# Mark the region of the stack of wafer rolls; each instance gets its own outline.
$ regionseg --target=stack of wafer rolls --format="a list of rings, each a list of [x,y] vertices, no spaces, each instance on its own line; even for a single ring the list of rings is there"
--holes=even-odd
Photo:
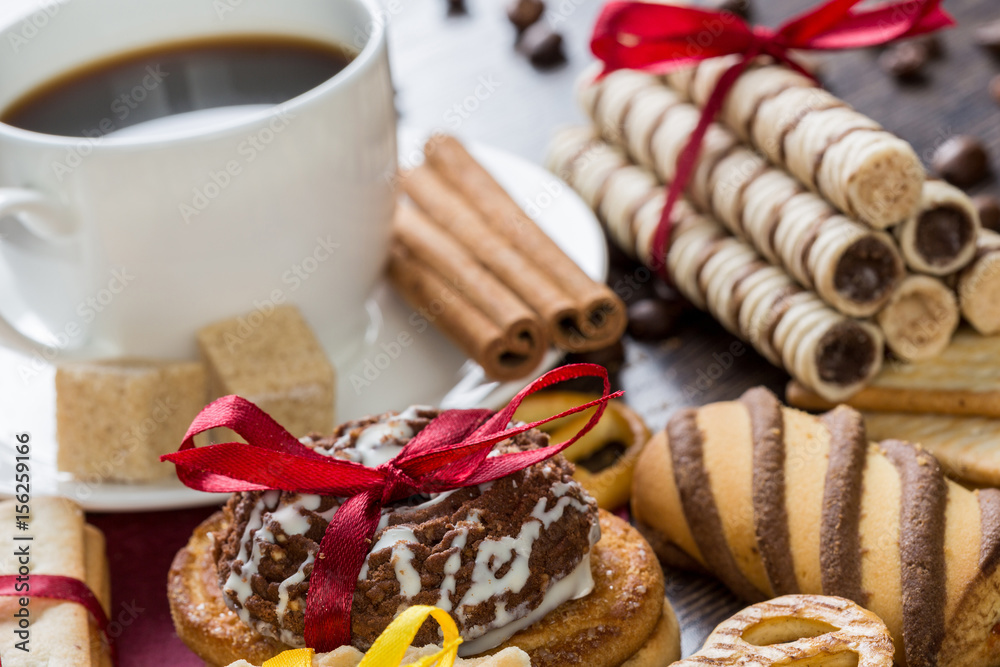
[[[877,123],[818,86],[815,81],[784,66],[763,58],[739,79],[727,96],[719,118],[743,139],[845,213],[878,229],[885,229],[910,217],[919,205],[925,173],[918,156],[907,142],[886,131]],[[723,73],[737,61],[735,56],[700,61],[696,66],[667,75],[664,79],[686,100],[703,107]]]
[[[903,262],[892,237],[840,215],[832,206],[779,169],[769,165],[723,125],[712,124],[687,189],[692,202],[702,212],[720,221],[734,234],[747,241],[770,262],[784,267],[802,286],[812,290],[841,313],[857,317],[873,316],[888,302],[904,274]],[[701,116],[700,110],[684,101],[654,76],[623,69],[598,80],[594,71],[585,73],[578,84],[579,100],[604,138],[624,148],[637,163],[654,171],[665,184],[675,178],[676,162]]]
[[[627,321],[624,303],[605,285],[591,279],[526,215],[494,179],[454,137],[438,135],[429,139],[425,148],[426,164],[400,174],[399,186],[413,204],[400,205],[394,224],[394,241],[389,270],[390,281],[411,305],[421,311],[430,309],[435,323],[494,379],[508,380],[526,376],[538,366],[550,342],[565,350],[579,352],[603,348],[622,337]]]
[[[793,593],[834,595],[853,600],[881,617],[895,641],[897,663],[913,667],[968,667],[1000,664],[1000,646],[995,640],[1000,601],[1000,490],[971,491],[944,478],[939,462],[919,447],[896,440],[870,444],[860,414],[845,406],[817,418],[783,406],[767,391],[758,387],[734,401],[679,411],[644,450],[635,473],[632,509],[634,517],[661,556],[677,565],[698,567],[713,573],[738,595],[752,601]]]
[[[696,305],[711,312],[728,330],[750,342],[762,355],[823,396],[836,401],[860,389],[878,370],[882,361],[883,339],[876,326],[849,318],[827,306],[815,293],[798,286],[787,272],[766,262],[750,245],[730,235],[722,226],[695,212],[684,200],[674,208],[672,239],[665,263],[681,292]],[[597,138],[592,128],[570,128],[557,134],[550,149],[549,168],[563,177],[598,213],[610,236],[623,248],[632,249],[634,255],[649,266],[663,266],[664,259],[655,256],[651,240],[659,223],[667,193],[650,172],[629,162],[623,153]]]
[[[31,498],[29,530],[15,533],[15,516],[25,513],[14,500],[0,501],[0,519],[7,528],[0,536],[0,575],[18,575],[20,567],[26,564],[30,569],[23,595],[30,594],[31,577],[37,575],[60,575],[83,581],[98,599],[106,613],[110,613],[110,581],[103,534],[86,522],[82,510],[70,500],[50,497]],[[29,620],[27,650],[16,647],[25,637],[15,633],[25,628],[14,615],[22,608],[19,597],[0,597],[0,663],[8,667],[111,667],[109,649],[89,612],[76,602],[32,598],[28,606]],[[26,563],[18,559],[26,551]]]

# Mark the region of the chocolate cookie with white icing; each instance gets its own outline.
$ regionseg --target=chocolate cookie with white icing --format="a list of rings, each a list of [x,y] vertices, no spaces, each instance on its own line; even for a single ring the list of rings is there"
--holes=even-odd
[[[647,644],[676,649],[677,626],[663,596],[663,580],[650,548],[634,530],[608,514],[599,518],[596,502],[573,478],[574,466],[559,455],[493,482],[433,495],[417,495],[385,507],[355,589],[351,617],[351,645],[366,651],[402,608],[420,604],[439,606],[453,615],[463,640],[461,655],[476,655],[524,640],[535,664],[560,664],[561,653],[552,646],[577,646],[572,619],[588,629],[607,601],[629,589],[641,589],[630,617],[607,622],[634,626],[608,639],[602,666],[614,667],[635,656]],[[175,559],[168,588],[173,616],[180,636],[209,663],[224,664],[237,659],[263,660],[287,648],[304,646],[304,618],[313,564],[327,526],[343,500],[335,497],[270,491],[235,493],[222,511],[208,520]],[[310,436],[301,441],[318,453],[374,467],[392,458],[439,413],[426,407],[345,423],[328,436]],[[536,429],[499,443],[493,450],[502,453],[546,447],[549,437]],[[417,635],[414,646],[437,643],[441,640],[433,624],[426,624]],[[669,664],[675,651],[647,650],[651,665]],[[644,558],[643,564],[618,570],[614,563]],[[599,544],[603,526],[610,526],[611,534]],[[562,620],[554,626],[547,619],[558,616]]]

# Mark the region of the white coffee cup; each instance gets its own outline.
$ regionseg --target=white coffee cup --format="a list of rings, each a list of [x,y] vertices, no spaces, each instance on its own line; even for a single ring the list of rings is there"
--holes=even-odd
[[[360,49],[354,60],[331,80],[276,107],[225,109],[163,119],[156,131],[138,126],[97,139],[46,135],[0,124],[0,320],[0,339],[5,345],[46,350],[47,359],[121,355],[181,358],[195,355],[195,330],[213,321],[242,315],[251,329],[279,303],[297,304],[331,354],[360,337],[368,320],[363,303],[379,279],[386,256],[393,203],[391,184],[396,165],[395,116],[386,46],[385,17],[373,0],[73,0],[60,4],[49,3],[32,31],[23,20],[0,30],[0,110],[38,86],[81,65],[153,45],[223,35],[274,35],[300,37]]]

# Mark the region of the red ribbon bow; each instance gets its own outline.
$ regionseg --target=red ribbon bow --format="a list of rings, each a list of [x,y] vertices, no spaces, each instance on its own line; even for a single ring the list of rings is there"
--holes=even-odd
[[[676,175],[670,186],[665,207],[653,241],[653,266],[667,278],[666,261],[672,228],[671,214],[674,206],[686,187],[697,161],[705,134],[721,108],[726,96],[738,78],[757,56],[767,55],[812,78],[791,56],[791,50],[840,50],[872,46],[953,26],[956,22],[939,6],[942,0],[909,0],[885,4],[866,10],[853,9],[863,0],[831,0],[786,22],[775,30],[760,26],[751,26],[735,15],[690,7],[621,0],[613,0],[606,4],[598,18],[591,44],[592,51],[604,64],[603,75],[619,69],[637,69],[660,74],[710,58],[736,54],[743,56],[722,75],[705,105],[699,122],[684,149],[678,157]]]
[[[611,393],[606,369],[593,364],[576,364],[552,370],[521,391],[506,408],[496,414],[486,410],[451,410],[441,413],[405,445],[397,457],[375,468],[319,454],[304,445],[253,404],[234,395],[221,398],[208,405],[193,421],[178,452],[162,456],[161,460],[175,462],[180,481],[192,488],[210,493],[273,490],[346,497],[332,518],[321,542],[310,579],[305,616],[305,644],[323,653],[350,642],[350,618],[353,594],[360,571],[370,549],[383,506],[419,493],[436,493],[490,482],[548,459],[574,443],[598,422],[608,401],[623,392]],[[514,412],[526,396],[559,382],[580,377],[600,377],[603,381],[603,397],[541,421],[509,428]],[[595,406],[599,407],[581,431],[565,442],[538,449],[487,457],[495,444],[539,425]],[[250,443],[226,443],[194,448],[193,436],[216,427],[229,427]]]
[[[118,661],[116,648],[113,637],[109,633],[109,620],[103,608],[95,595],[84,582],[67,576],[39,574],[20,575],[0,575],[0,597],[26,597],[32,599],[48,599],[74,602],[84,607],[94,619],[107,645],[112,664],[117,667]]]

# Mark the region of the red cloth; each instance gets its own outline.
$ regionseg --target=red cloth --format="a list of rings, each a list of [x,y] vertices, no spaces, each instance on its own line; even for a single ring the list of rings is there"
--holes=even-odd
[[[107,551],[111,573],[112,603],[110,616],[112,633],[116,635],[120,667],[148,667],[152,665],[168,665],[172,667],[203,667],[204,663],[183,644],[176,634],[170,615],[166,594],[167,574],[175,553],[186,544],[196,526],[218,508],[213,507],[176,511],[123,514],[90,514],[87,520],[103,531],[107,540]]]

